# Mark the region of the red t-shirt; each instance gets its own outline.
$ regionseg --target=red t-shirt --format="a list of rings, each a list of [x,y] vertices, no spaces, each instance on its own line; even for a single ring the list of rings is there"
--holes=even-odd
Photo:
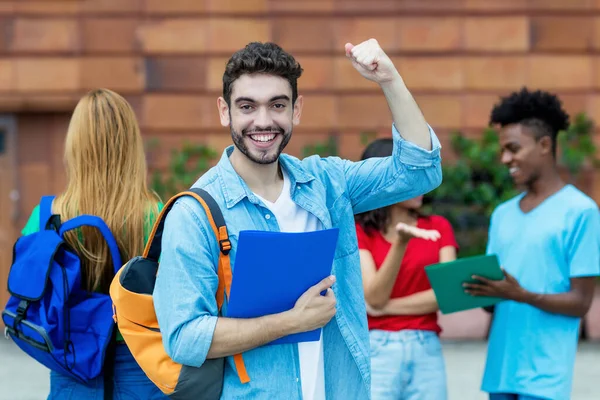
[[[391,298],[403,297],[432,288],[424,270],[426,266],[439,262],[439,252],[441,248],[448,246],[458,247],[451,225],[444,217],[434,216],[418,218],[417,228],[438,230],[441,236],[437,242],[418,238],[411,239],[408,243],[397,278],[391,293]],[[437,322],[437,312],[425,315],[387,316],[376,317],[368,316],[368,323],[369,329],[377,329],[391,331],[397,331],[406,329],[434,331],[440,333],[441,329]],[[387,241],[379,231],[368,230],[368,236],[357,222],[356,226],[359,249],[369,251],[373,258],[377,269],[379,269],[391,247],[391,243]]]

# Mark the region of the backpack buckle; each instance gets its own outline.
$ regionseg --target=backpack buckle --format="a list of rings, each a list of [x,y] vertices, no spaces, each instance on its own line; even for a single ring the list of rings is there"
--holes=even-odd
[[[231,244],[229,240],[227,239],[223,239],[219,241],[219,243],[221,252],[225,255],[228,255],[231,249]]]
[[[6,340],[9,340],[10,339],[8,327],[5,327],[4,332],[4,336]]]
[[[25,315],[30,304],[29,302],[25,300],[21,300],[19,303],[17,310],[17,315],[22,317],[25,316]]]

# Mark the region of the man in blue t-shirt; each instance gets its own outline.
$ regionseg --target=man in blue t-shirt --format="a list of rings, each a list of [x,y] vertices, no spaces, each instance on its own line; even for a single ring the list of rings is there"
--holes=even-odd
[[[500,297],[507,300],[495,305],[489,340],[487,360],[481,389],[490,394],[490,400],[531,400],[535,399],[570,400],[574,363],[577,347],[580,320],[589,310],[595,286],[595,276],[600,275],[600,213],[596,203],[572,185],[566,184],[559,175],[556,162],[556,138],[559,131],[567,128],[569,118],[557,97],[542,91],[531,92],[524,88],[503,99],[492,111],[490,123],[500,125],[501,162],[508,167],[515,184],[524,189],[523,193],[497,207],[493,213],[490,226],[487,253],[497,255],[505,271],[505,280],[490,281],[480,277],[474,277],[482,283],[466,285],[466,291],[472,295]]]

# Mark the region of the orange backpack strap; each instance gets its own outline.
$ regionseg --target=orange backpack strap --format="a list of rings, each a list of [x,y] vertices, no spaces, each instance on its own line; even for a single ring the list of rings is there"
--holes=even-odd
[[[176,200],[184,196],[191,196],[203,207],[207,216],[212,229],[218,242],[220,251],[218,265],[218,286],[216,297],[219,313],[224,303],[225,294],[229,299],[231,289],[232,275],[229,253],[231,249],[231,243],[229,239],[227,230],[224,218],[218,205],[214,199],[209,193],[202,189],[196,188],[191,188],[190,190],[179,193],[170,198],[162,210],[156,222],[150,235],[142,257],[158,261],[161,251],[162,234],[167,213],[168,213]],[[241,354],[235,354],[234,360],[240,381],[247,384],[250,380]]]

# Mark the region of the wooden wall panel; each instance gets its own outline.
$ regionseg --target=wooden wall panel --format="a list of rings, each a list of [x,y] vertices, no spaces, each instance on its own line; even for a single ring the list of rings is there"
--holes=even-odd
[[[123,94],[133,104],[145,137],[159,140],[161,146],[149,152],[149,163],[152,169],[165,169],[171,152],[186,139],[210,145],[220,154],[230,142],[229,130],[220,125],[215,101],[221,93],[223,68],[233,52],[251,41],[275,41],[294,54],[305,69],[298,88],[305,98],[305,110],[287,151],[301,157],[304,146],[325,141],[329,135],[336,135],[341,155],[356,160],[362,151],[361,134],[368,131],[382,137],[390,134],[391,117],[378,86],[358,76],[344,55],[344,44],[375,37],[395,62],[429,122],[440,136],[446,163],[456,159],[449,151],[449,133],[460,129],[475,138],[488,123],[490,109],[500,97],[524,85],[551,90],[560,94],[569,113],[585,112],[600,122],[600,0],[168,0],[0,0],[0,111],[4,113],[21,112],[71,112],[78,97],[94,87],[107,87]],[[23,167],[24,187],[36,187],[34,181],[46,181],[48,170],[29,163]],[[594,197],[600,201],[600,189],[594,188]],[[23,199],[28,206],[37,199]]]

